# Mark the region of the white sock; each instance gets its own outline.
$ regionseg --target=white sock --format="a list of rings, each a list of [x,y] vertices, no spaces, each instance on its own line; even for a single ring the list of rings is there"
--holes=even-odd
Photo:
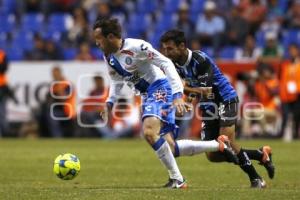
[[[169,145],[165,140],[165,139],[161,137],[157,142],[153,145],[152,146],[160,160],[163,165],[167,168],[169,175],[170,178],[173,179],[180,180],[178,181],[183,181],[183,178],[179,169],[177,165],[176,161]]]
[[[205,152],[212,152],[219,151],[219,144],[216,140],[206,141],[202,141],[184,140],[178,140],[177,143],[178,148],[179,152],[177,154],[179,153],[180,154],[176,156],[191,156],[197,154],[199,154]]]

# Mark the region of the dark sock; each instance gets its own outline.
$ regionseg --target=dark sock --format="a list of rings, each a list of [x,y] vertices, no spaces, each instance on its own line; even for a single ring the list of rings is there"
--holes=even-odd
[[[249,159],[254,160],[261,161],[263,157],[263,152],[259,150],[253,150],[243,149],[244,152],[246,152],[249,158]]]
[[[249,158],[246,152],[242,149],[241,149],[239,153],[237,155],[239,159],[241,169],[246,173],[248,174],[250,180],[261,178],[256,171]]]

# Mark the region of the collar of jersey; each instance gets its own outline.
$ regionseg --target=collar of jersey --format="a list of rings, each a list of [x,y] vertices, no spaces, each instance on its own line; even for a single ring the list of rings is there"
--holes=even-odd
[[[125,41],[125,39],[122,39],[122,41],[119,51],[123,49]]]
[[[108,55],[105,56],[108,57],[109,57],[120,52],[123,48],[125,43],[125,39],[122,39],[122,42],[120,47],[119,50],[115,52]]]
[[[192,57],[192,51],[190,49],[186,49],[188,50],[188,58],[184,64],[185,65],[179,66],[182,67],[186,68],[190,62]]]

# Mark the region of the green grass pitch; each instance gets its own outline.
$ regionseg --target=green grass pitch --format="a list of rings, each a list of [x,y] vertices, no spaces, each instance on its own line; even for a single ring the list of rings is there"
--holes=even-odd
[[[274,155],[274,162],[276,166],[276,173],[274,181],[269,179],[263,167],[254,162],[259,172],[266,180],[268,184],[268,188],[264,190],[257,190],[249,189],[249,183],[248,179],[237,166],[225,163],[217,164],[208,162],[203,154],[191,157],[184,157],[177,159],[183,174],[188,181],[189,186],[188,190],[176,190],[164,189],[160,187],[167,181],[167,173],[149,146],[142,140],[129,140],[107,141],[95,139],[47,140],[28,140],[0,139],[0,200],[19,199],[37,200],[58,199],[70,199],[74,200],[93,199],[106,199],[113,200],[126,199],[130,200],[135,199],[167,199],[228,199],[232,200],[239,199],[245,200],[272,199],[300,199],[300,142],[285,143],[280,141],[257,140],[253,141],[241,141],[244,147],[255,148],[268,144],[272,146]],[[74,180],[64,181],[57,178],[52,172],[53,160],[59,154],[68,152],[73,153],[79,157],[81,164],[81,172]]]

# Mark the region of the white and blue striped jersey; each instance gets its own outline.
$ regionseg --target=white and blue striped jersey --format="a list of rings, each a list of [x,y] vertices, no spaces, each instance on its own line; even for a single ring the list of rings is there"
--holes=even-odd
[[[183,85],[173,63],[167,58],[159,52],[153,48],[151,44],[143,40],[137,39],[128,38],[123,40],[121,48],[115,53],[106,56],[105,59],[109,67],[108,68],[111,80],[109,95],[107,102],[114,103],[116,99],[115,98],[118,94],[118,93],[126,82],[132,85],[139,91],[143,93],[147,92],[148,87],[153,83],[158,80],[167,78],[170,84],[172,89],[172,93],[175,98],[182,95],[183,91]]]

